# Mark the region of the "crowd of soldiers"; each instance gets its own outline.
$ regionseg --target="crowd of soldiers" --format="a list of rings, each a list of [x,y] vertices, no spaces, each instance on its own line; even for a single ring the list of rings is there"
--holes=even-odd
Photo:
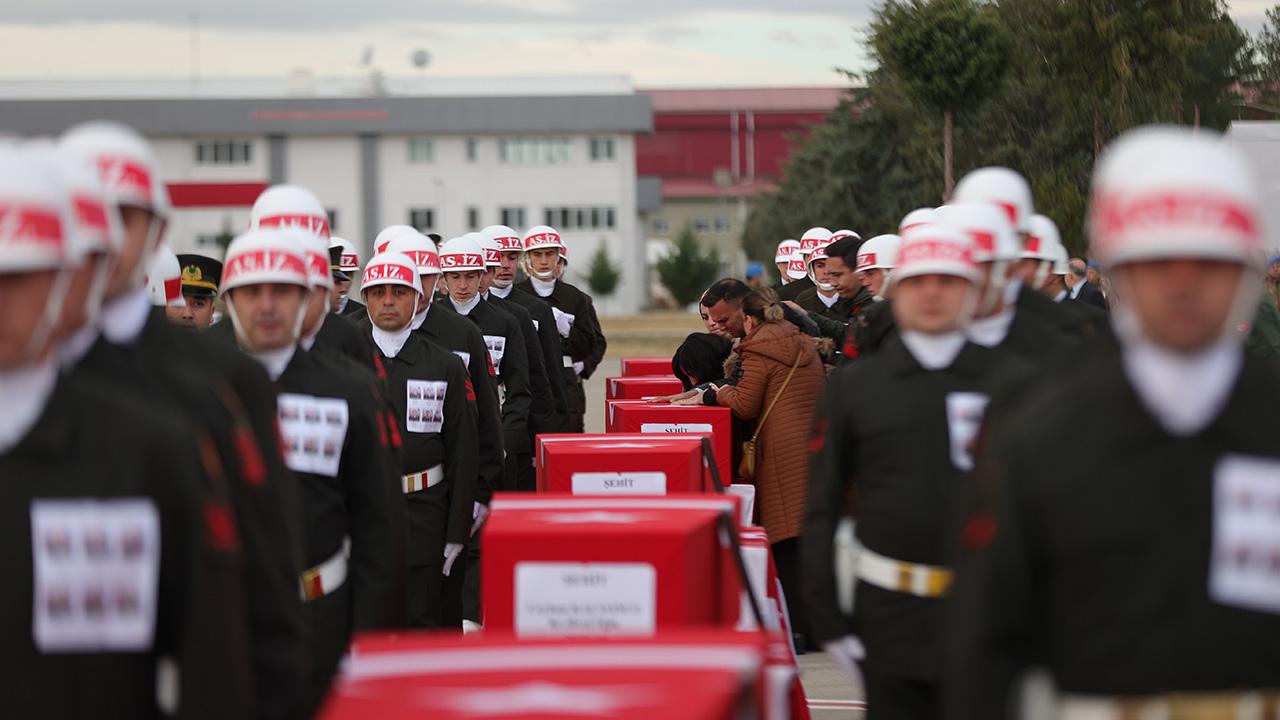
[[[493,493],[534,489],[533,436],[583,430],[584,384],[604,356],[605,341],[590,297],[562,279],[569,255],[559,232],[543,225],[520,234],[502,225],[443,241],[406,226],[389,226],[372,241],[376,252],[363,266],[352,242],[331,236],[325,206],[303,186],[273,185],[256,198],[247,230],[230,241],[223,258],[173,254],[164,243],[171,209],[155,155],[141,135],[117,123],[91,122],[70,129],[55,142],[0,145],[0,474],[7,589],[0,607],[6,658],[1,686],[9,717],[111,717],[305,718],[319,706],[354,632],[371,629],[434,628],[462,633],[480,629],[479,536]]]

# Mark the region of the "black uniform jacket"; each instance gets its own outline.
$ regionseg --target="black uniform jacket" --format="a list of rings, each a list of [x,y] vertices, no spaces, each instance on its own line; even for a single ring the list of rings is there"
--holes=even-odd
[[[854,303],[854,299],[837,298],[836,302],[828,306],[819,299],[816,286],[803,291],[796,297],[795,302],[812,315],[817,315],[838,322],[848,322],[850,310]]]
[[[1126,374],[1118,345],[1099,342],[1044,379],[1010,411],[990,414],[990,438],[975,474],[981,503],[963,526],[962,545],[969,554],[956,581],[948,696],[954,717],[1001,718],[1013,674],[1032,663],[1049,668],[1060,691],[1077,694],[1128,695],[1276,687],[1280,677],[1280,606],[1272,593],[1254,594],[1222,589],[1217,581],[1252,578],[1275,587],[1280,549],[1238,529],[1261,520],[1274,528],[1280,503],[1279,379],[1272,365],[1248,354],[1224,407],[1205,429],[1183,438],[1168,433],[1142,404]],[[1056,448],[1067,453],[1070,462],[1057,462]],[[1058,439],[1070,435],[1071,447],[1063,448]]]
[[[580,415],[585,412],[586,400],[581,381],[590,377],[604,356],[607,346],[607,341],[602,331],[591,298],[575,287],[562,281],[557,281],[550,295],[542,297],[537,294],[529,279],[515,285],[517,290],[542,299],[554,308],[575,317],[568,336],[561,339],[562,357],[561,364],[568,389],[569,412]],[[583,369],[580,376],[571,366],[575,362],[583,362]]]
[[[0,537],[6,591],[0,595],[0,639],[6,651],[0,683],[7,718],[159,718],[156,697],[157,660],[172,656],[180,667],[182,718],[253,717],[254,699],[246,681],[240,566],[245,560],[230,502],[218,491],[227,481],[217,474],[217,454],[190,424],[167,407],[104,385],[99,378],[61,377],[34,426],[18,444],[0,457]],[[132,556],[145,565],[150,552],[155,552],[155,595],[149,632],[118,634],[115,647],[104,648],[86,630],[131,622],[129,614],[146,612],[146,582],[97,585],[87,570]],[[37,503],[58,513],[85,501],[105,504],[96,518],[120,513],[111,503],[145,504],[158,520],[158,535],[138,531],[128,523],[102,528],[80,522],[43,522],[43,535],[32,545]],[[37,640],[36,612],[49,617],[51,630],[63,619],[81,626],[69,645],[52,646]],[[38,561],[50,573],[38,582],[35,569]],[[109,568],[107,577],[128,578]],[[64,568],[74,562],[82,569]]]
[[[494,309],[507,313],[515,319],[522,338],[529,370],[529,384],[531,399],[528,428],[530,453],[532,452],[532,440],[538,433],[557,433],[562,425],[556,414],[556,405],[536,327],[529,312],[523,305],[490,293],[486,300]],[[559,371],[553,375],[563,384],[563,377]],[[529,297],[521,293],[518,297]]]
[[[388,375],[387,382],[404,443],[402,474],[418,473],[443,464],[444,481],[433,487],[406,494],[410,531],[410,562],[414,565],[441,563],[444,542],[463,544],[469,539],[476,481],[478,436],[475,393],[459,356],[413,333],[394,358],[381,356]],[[418,415],[425,406],[441,410],[444,417],[437,421]],[[445,390],[444,397],[418,397],[426,387]]]
[[[359,318],[367,316],[367,306],[349,295],[345,307],[340,315],[347,317],[357,322]]]
[[[505,298],[509,304],[519,305],[529,312],[540,346],[554,404],[555,425],[551,429],[537,431],[550,433],[562,432],[567,423],[567,393],[565,376],[559,369],[563,366],[563,353],[551,306],[540,298],[525,292],[516,292],[512,290]]]
[[[778,292],[780,300],[788,300],[795,301],[799,294],[804,291],[814,287],[814,283],[808,276],[791,282],[783,286]]]
[[[950,565],[947,528],[965,471],[973,466],[968,446],[952,447],[966,427],[976,438],[978,418],[965,423],[949,407],[952,401],[974,393],[990,398],[995,382],[1026,372],[1024,365],[1000,352],[967,343],[949,367],[932,371],[924,369],[897,338],[876,354],[833,371],[816,426],[805,539],[806,577],[813,629],[821,643],[855,632],[867,646],[867,665],[884,673],[930,680],[938,676],[943,602],[881,588],[859,581],[856,585],[853,624],[837,610],[831,546],[836,524],[845,511],[847,491],[854,494],[856,534],[861,545],[896,560],[939,566]]]
[[[368,346],[356,324],[357,317],[346,317],[327,312],[315,338],[315,345],[331,348],[372,370],[371,357],[368,351]]]
[[[465,317],[479,329],[487,345],[497,339],[504,343],[504,351],[499,361],[491,352],[490,361],[504,390],[501,408],[504,441],[503,446],[507,454],[530,454],[531,444],[528,429],[531,402],[528,361],[522,335],[517,322],[512,315],[496,309],[481,298]],[[453,303],[447,299],[440,303],[440,310],[457,313]],[[515,478],[505,478],[503,489],[512,490],[515,486]]]

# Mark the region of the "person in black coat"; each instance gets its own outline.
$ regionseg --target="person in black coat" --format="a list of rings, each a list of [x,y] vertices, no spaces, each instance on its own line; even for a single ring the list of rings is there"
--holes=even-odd
[[[868,718],[934,718],[940,708],[943,601],[951,581],[948,528],[962,476],[973,467],[972,449],[985,407],[1000,381],[1026,370],[1012,354],[971,344],[961,329],[974,305],[980,272],[968,255],[969,239],[958,229],[935,224],[909,230],[904,237],[901,264],[891,280],[899,336],[875,354],[834,370],[820,409],[813,444],[815,449],[804,541],[806,593],[814,636],[838,664],[856,678],[864,664]],[[838,586],[832,542],[850,494],[854,497],[855,534],[859,549],[853,566],[854,588]],[[837,601],[852,590],[852,617]]]
[[[1074,284],[1063,302],[1086,304],[1104,312],[1108,310],[1108,303],[1102,291],[1087,279],[1088,273],[1088,268],[1084,262],[1078,259],[1070,261],[1068,276]]]
[[[1263,639],[1280,637],[1280,516],[1280,442],[1275,433],[1280,380],[1268,362],[1243,351],[1237,325],[1255,309],[1262,252],[1261,202],[1245,161],[1219,138],[1174,127],[1132,130],[1106,150],[1095,172],[1090,226],[1092,247],[1123,302],[1113,309],[1116,342],[1100,342],[1043,377],[1018,403],[992,415],[976,475],[976,504],[958,536],[965,554],[957,581],[951,643],[947,718],[1011,717],[1016,678],[1030,665],[1047,668],[1059,693],[1057,717],[1185,716],[1240,717],[1253,707],[1274,713],[1280,645]],[[1045,463],[1045,448],[1056,447],[1065,434],[1071,435],[1071,463]]]

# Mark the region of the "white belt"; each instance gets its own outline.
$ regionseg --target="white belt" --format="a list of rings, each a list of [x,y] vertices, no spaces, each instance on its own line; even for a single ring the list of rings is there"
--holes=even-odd
[[[442,463],[427,470],[403,476],[402,481],[402,488],[404,495],[437,486],[444,478],[444,472]]]
[[[569,355],[563,355],[562,357],[563,367],[568,368],[572,368],[574,362]]]
[[[321,563],[302,572],[300,578],[300,588],[301,596],[304,602],[314,600],[336,591],[346,581],[348,566],[348,557],[350,549],[350,538],[345,538],[341,547],[333,556]]]
[[[1262,720],[1276,717],[1280,710],[1280,692],[1273,690],[1212,693],[1175,693],[1166,695],[1146,697],[1068,696],[1058,700],[1057,720]]]
[[[929,598],[936,598],[945,595],[951,583],[953,572],[947,568],[896,560],[879,554],[863,546],[858,553],[857,564],[857,575],[859,579],[884,589]]]

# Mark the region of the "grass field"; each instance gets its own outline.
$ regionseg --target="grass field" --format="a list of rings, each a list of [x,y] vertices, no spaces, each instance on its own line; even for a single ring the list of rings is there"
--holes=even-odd
[[[680,312],[657,312],[637,315],[600,317],[603,332],[608,340],[607,358],[633,357],[670,357],[689,333],[706,331],[698,315]]]

